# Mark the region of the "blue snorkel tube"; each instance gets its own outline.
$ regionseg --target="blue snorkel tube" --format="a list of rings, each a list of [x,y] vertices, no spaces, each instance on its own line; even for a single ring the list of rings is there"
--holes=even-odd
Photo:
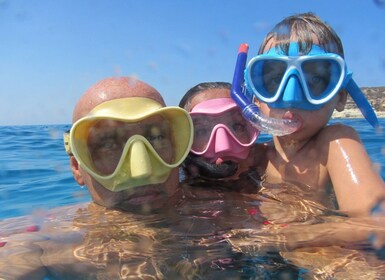
[[[358,107],[362,114],[369,123],[375,128],[376,128],[380,127],[376,114],[369,102],[361,90],[356,83],[351,77],[345,88],[348,92],[351,97]]]
[[[239,49],[235,68],[231,90],[231,96],[233,99],[242,110],[242,113],[245,119],[249,121],[254,127],[260,131],[274,135],[281,136],[290,134],[294,132],[299,128],[299,124],[293,120],[287,119],[279,119],[269,118],[263,115],[255,104],[245,96],[244,91],[246,90],[244,86],[244,72],[246,65],[248,48],[248,44],[241,44]]]

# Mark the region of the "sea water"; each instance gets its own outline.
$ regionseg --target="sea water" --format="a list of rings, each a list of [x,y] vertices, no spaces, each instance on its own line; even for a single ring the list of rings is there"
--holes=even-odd
[[[69,159],[64,149],[63,134],[70,126],[66,125],[36,125],[34,126],[6,126],[0,127],[0,198],[2,206],[0,210],[0,220],[9,217],[31,214],[34,211],[38,211],[64,205],[91,200],[85,188],[79,187],[73,178],[69,165]]]
[[[37,126],[0,126],[0,232],[3,237],[0,241],[1,253],[6,254],[13,245],[34,239],[45,247],[46,262],[51,261],[56,267],[80,279],[89,272],[73,270],[66,267],[66,250],[76,248],[76,257],[91,262],[100,269],[96,272],[107,277],[102,279],[120,279],[108,277],[103,274],[113,271],[136,273],[136,268],[155,263],[160,272],[169,276],[164,279],[179,279],[174,273],[190,276],[185,279],[202,279],[194,273],[198,273],[205,279],[276,279],[279,274],[285,279],[302,279],[301,275],[311,275],[309,279],[378,279],[378,275],[385,275],[385,262],[376,259],[375,254],[370,247],[360,251],[353,244],[353,248],[330,246],[286,251],[286,244],[279,234],[279,229],[287,226],[298,240],[311,241],[321,236],[324,241],[333,238],[338,231],[327,226],[322,233],[312,230],[312,226],[321,226],[330,221],[337,225],[347,225],[343,217],[330,215],[317,205],[298,200],[295,192],[284,204],[272,197],[278,189],[268,193],[261,190],[261,195],[245,197],[230,192],[208,193],[191,200],[181,200],[176,211],[171,206],[171,212],[138,217],[133,214],[118,215],[113,211],[107,213],[102,209],[100,215],[93,216],[85,210],[77,211],[91,200],[87,190],[79,186],[73,178],[63,144],[63,134],[70,125],[41,125]],[[361,119],[338,120],[354,127],[358,132],[372,160],[385,179],[385,154],[384,131],[376,131]],[[38,230],[37,235],[30,234],[30,220],[16,217],[30,214],[34,217],[44,217],[43,227],[54,230],[50,238],[45,233],[39,234],[39,227],[31,230]],[[85,241],[75,246],[76,236],[81,233]],[[261,134],[258,142],[270,141],[270,136]],[[284,249],[280,254],[269,250],[271,246]],[[278,223],[264,217],[269,211]],[[52,251],[50,243],[62,246]],[[259,215],[259,207],[263,207],[264,216]],[[385,119],[380,119],[381,124],[385,127]],[[74,278],[48,278],[44,279],[74,279]],[[99,278],[87,275],[91,280]],[[15,230],[17,235],[8,235]]]
[[[63,141],[63,133],[71,127],[68,125],[37,125],[33,126],[4,126],[0,127],[0,220],[5,218],[30,214],[34,212],[61,206],[90,201],[90,197],[86,189],[78,185],[73,178],[70,168],[68,157],[65,151]],[[342,122],[355,128],[358,132],[372,160],[380,171],[382,177],[385,178],[385,131],[376,131],[363,119],[338,119],[331,122]],[[262,133],[257,142],[267,141],[271,138],[267,135]],[[380,119],[380,124],[385,128],[385,119]]]

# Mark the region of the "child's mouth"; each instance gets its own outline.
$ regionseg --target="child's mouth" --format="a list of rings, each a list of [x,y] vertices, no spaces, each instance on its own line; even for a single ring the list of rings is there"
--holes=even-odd
[[[302,126],[303,122],[303,121],[300,115],[296,114],[291,111],[287,111],[283,114],[282,119],[289,119],[295,121],[298,125],[298,126],[296,131],[300,130]]]

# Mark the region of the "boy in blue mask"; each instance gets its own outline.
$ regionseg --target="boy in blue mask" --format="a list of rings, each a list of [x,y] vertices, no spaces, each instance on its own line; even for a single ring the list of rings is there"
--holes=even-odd
[[[347,70],[341,40],[332,28],[311,12],[287,17],[279,23],[268,33],[259,49],[259,55],[251,59],[246,67],[244,79],[248,94],[253,96],[254,102],[258,107],[261,114],[271,118],[289,120],[297,125],[296,132],[287,135],[273,136],[274,146],[267,151],[268,162],[266,173],[266,181],[271,183],[288,182],[299,182],[306,187],[309,198],[321,202],[328,200],[333,190],[336,196],[339,209],[349,215],[368,214],[372,208],[385,194],[385,183],[374,167],[356,131],[351,127],[341,124],[327,125],[334,111],[343,111],[349,93],[365,117],[375,127],[379,126],[376,115],[366,99],[352,78],[352,73]]]

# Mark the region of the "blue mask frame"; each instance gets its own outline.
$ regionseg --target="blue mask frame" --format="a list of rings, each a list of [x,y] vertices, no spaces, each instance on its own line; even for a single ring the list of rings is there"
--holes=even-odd
[[[335,96],[341,89],[346,89],[359,108],[362,114],[373,127],[379,126],[377,117],[373,109],[363,93],[352,78],[352,72],[348,71],[344,59],[338,55],[333,53],[328,53],[319,46],[313,45],[311,51],[306,55],[300,55],[298,43],[291,43],[289,49],[289,56],[285,55],[275,48],[270,49],[266,54],[259,55],[251,59],[246,68],[245,73],[245,83],[248,91],[252,93],[256,98],[266,103],[272,108],[294,108],[306,110],[318,110]],[[306,78],[302,65],[308,61],[321,61],[323,60],[329,62],[333,67],[330,84],[320,96],[315,96],[307,85]],[[274,94],[265,92],[261,85],[262,81],[262,72],[257,66],[267,61],[281,62],[286,66],[286,70]]]

